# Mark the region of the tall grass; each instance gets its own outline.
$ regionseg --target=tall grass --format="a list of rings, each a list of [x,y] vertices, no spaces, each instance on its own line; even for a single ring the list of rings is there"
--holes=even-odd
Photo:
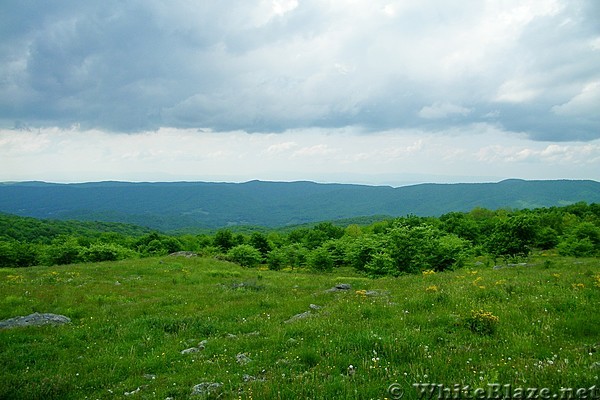
[[[305,271],[272,271],[242,268],[233,264],[206,258],[159,258],[45,268],[0,269],[0,319],[46,311],[71,317],[71,325],[21,328],[0,330],[0,399],[45,399],[122,398],[190,398],[193,386],[204,382],[223,383],[204,397],[235,399],[392,399],[388,386],[398,382],[407,399],[419,398],[414,382],[483,387],[494,383],[519,387],[550,388],[555,394],[562,388],[586,388],[600,384],[600,261],[596,259],[572,259],[539,255],[523,266],[498,269],[469,266],[456,271],[370,280],[348,269],[316,274]],[[351,291],[326,292],[337,283],[351,283]],[[203,339],[207,341],[200,351],[182,355],[181,350],[197,346]],[[289,319],[310,310],[306,318]]]

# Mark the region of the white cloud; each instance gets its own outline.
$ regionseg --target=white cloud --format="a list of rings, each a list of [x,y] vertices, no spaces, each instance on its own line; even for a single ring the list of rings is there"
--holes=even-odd
[[[299,156],[303,157],[306,156],[313,157],[324,156],[329,155],[336,152],[336,150],[331,148],[326,144],[318,144],[308,147],[304,147],[294,152],[294,156]]]
[[[600,79],[600,53],[596,51],[598,39],[594,18],[595,0],[525,0],[449,2],[440,0],[413,2],[395,0],[307,1],[290,0],[234,0],[224,3],[175,0],[167,3],[151,0],[133,3],[80,2],[76,5],[48,1],[33,11],[28,3],[14,2],[4,8],[0,64],[0,123],[10,127],[16,119],[37,126],[67,126],[79,122],[85,127],[114,131],[137,132],[164,127],[208,127],[219,131],[282,132],[293,129],[360,126],[373,131],[387,130],[426,129],[436,122],[435,129],[480,122],[486,114],[499,111],[495,119],[507,129],[527,132],[536,139],[587,140],[599,137],[598,120],[568,113],[546,125],[541,123],[559,115],[552,112],[552,106],[563,104],[576,94],[572,90]]]
[[[598,141],[600,137],[600,49],[597,26],[598,2],[594,0],[491,0],[452,2],[441,0],[410,1],[396,0],[233,0],[226,2],[164,1],[150,0],[141,2],[40,2],[10,2],[0,16],[0,127],[30,127],[31,131],[0,130],[0,179],[32,178],[75,180],[106,179],[317,179],[326,176],[391,175],[399,173],[468,175],[538,177],[598,177]]]
[[[291,141],[286,141],[288,142],[283,142],[270,145],[267,149],[266,152],[270,154],[276,154],[286,152],[295,148],[298,147],[298,143]]]
[[[237,131],[223,132],[169,129],[126,135],[115,135],[99,131],[42,129],[34,132],[0,130],[0,180],[92,181],[97,180],[208,180],[243,181],[254,179],[337,181],[367,183],[395,183],[405,181],[411,176],[435,176],[436,181],[461,181],[484,177],[538,179],[564,178],[600,180],[600,141],[552,144],[531,141],[489,125],[477,124],[466,129],[431,133],[420,131],[392,131],[367,134],[356,129],[320,130],[297,130],[276,134],[249,134]]]
[[[437,102],[429,106],[424,107],[418,112],[419,117],[427,119],[436,119],[445,118],[449,116],[455,115],[459,115],[464,116],[468,115],[471,111],[470,109],[457,105],[449,103],[443,103]]]
[[[562,116],[582,116],[599,114],[600,108],[600,81],[595,81],[584,86],[580,93],[567,102],[563,104],[552,107],[552,111],[556,114]]]
[[[496,95],[495,100],[500,102],[519,103],[528,102],[535,99],[540,94],[538,90],[530,85],[525,79],[512,79],[505,82],[500,86]]]

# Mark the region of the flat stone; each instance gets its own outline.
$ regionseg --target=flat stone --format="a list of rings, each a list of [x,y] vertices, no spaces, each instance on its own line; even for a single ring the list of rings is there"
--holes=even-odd
[[[351,285],[349,284],[343,283],[335,285],[333,288],[327,290],[327,292],[333,292],[342,291],[346,291],[351,289]]]
[[[202,395],[206,395],[217,391],[223,386],[223,384],[219,382],[204,382],[193,386],[191,395],[194,396]]]
[[[33,326],[54,325],[60,325],[70,323],[71,319],[65,316],[56,314],[46,313],[35,313],[25,316],[20,316],[0,321],[0,329],[5,329],[17,327]]]
[[[187,354],[196,353],[200,351],[200,349],[196,347],[192,347],[192,348],[185,349],[181,351],[181,354]]]
[[[179,257],[177,256],[189,258],[192,257],[196,257],[197,255],[196,253],[189,251],[180,251],[176,252],[169,254],[169,256],[174,257]]]
[[[239,364],[244,365],[252,361],[247,355],[243,353],[240,353],[236,355],[236,360]]]
[[[283,322],[285,323],[289,323],[297,320],[306,318],[311,316],[312,315],[311,311],[308,311],[301,313],[293,316],[289,319]]]

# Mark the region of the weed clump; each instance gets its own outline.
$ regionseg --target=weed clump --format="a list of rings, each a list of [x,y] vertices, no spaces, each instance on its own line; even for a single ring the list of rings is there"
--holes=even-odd
[[[488,311],[480,310],[472,310],[470,316],[466,320],[466,324],[470,330],[474,333],[482,335],[493,335],[496,331],[499,318]]]

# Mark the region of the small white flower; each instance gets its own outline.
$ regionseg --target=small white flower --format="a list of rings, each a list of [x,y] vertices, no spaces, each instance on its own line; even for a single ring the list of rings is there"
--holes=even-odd
[[[348,374],[349,376],[353,376],[355,374],[356,370],[354,366],[353,365],[349,365],[348,370]]]

